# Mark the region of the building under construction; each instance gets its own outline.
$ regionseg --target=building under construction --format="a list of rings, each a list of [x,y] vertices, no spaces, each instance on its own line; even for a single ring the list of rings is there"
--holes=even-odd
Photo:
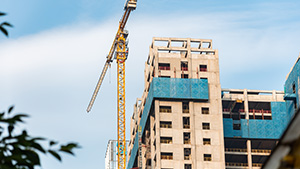
[[[130,134],[128,149],[128,169],[138,167],[145,169],[192,169],[253,168],[260,168],[270,154],[277,143],[293,115],[294,111],[299,105],[299,75],[300,69],[298,59],[287,79],[285,86],[285,92],[272,90],[268,91],[240,89],[221,89],[219,69],[218,50],[212,48],[212,40],[184,38],[153,38],[145,68],[145,85],[142,97],[137,99],[131,121]],[[141,131],[137,130],[141,126]]]

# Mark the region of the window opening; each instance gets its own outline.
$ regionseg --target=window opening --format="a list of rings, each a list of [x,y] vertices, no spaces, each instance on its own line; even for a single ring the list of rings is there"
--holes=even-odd
[[[168,144],[172,144],[172,137],[161,137],[160,139],[160,143]]]
[[[211,161],[212,159],[212,158],[211,154],[204,154],[204,161]]]
[[[202,114],[209,114],[209,108],[207,107],[202,107]]]
[[[296,89],[295,82],[292,87],[293,89],[293,93],[296,93]]]
[[[170,78],[170,76],[160,76],[158,77],[165,78]]]
[[[210,128],[210,123],[202,123],[203,130],[209,130]]]
[[[161,159],[168,160],[172,160],[173,158],[173,153],[161,152]]]
[[[170,64],[168,63],[159,63],[159,70],[170,70]]]
[[[192,169],[192,165],[190,164],[184,164],[184,169]]]
[[[181,78],[189,79],[188,78],[188,74],[181,74]]]
[[[188,132],[184,132],[183,134],[183,138],[184,144],[191,144],[190,135],[190,133]]]
[[[160,113],[171,113],[172,112],[171,107],[172,106],[159,106],[159,109]]]
[[[183,113],[189,113],[189,102],[182,102],[182,107]]]
[[[200,71],[203,72],[207,72],[207,65],[200,65]]]
[[[233,124],[233,130],[241,130],[241,124]]]
[[[184,148],[184,160],[191,160],[191,148]]]
[[[188,62],[181,62],[181,70],[184,71],[188,71]]]
[[[160,127],[163,128],[172,128],[172,122],[165,121],[161,121],[160,123]]]
[[[211,145],[211,139],[209,138],[203,138],[203,145]]]
[[[190,118],[188,117],[183,117],[183,128],[185,129],[189,129],[190,127]]]

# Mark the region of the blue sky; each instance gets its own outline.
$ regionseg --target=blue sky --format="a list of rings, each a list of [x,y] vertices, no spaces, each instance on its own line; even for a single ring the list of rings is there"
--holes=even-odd
[[[32,135],[50,137],[64,142],[71,141],[77,141],[82,145],[82,149],[76,151],[76,157],[64,156],[62,164],[52,158],[42,157],[43,169],[71,169],[92,168],[104,168],[104,157],[108,139],[116,139],[116,67],[114,63],[108,72],[92,111],[89,115],[85,113],[86,108],[97,81],[109,49],[117,29],[119,19],[123,13],[124,0],[111,1],[97,0],[59,0],[47,1],[29,0],[25,1],[21,0],[12,1],[2,0],[0,10],[7,13],[0,21],[8,20],[15,28],[9,29],[10,39],[0,34],[0,77],[1,81],[0,96],[0,108],[4,111],[12,104],[16,105],[16,111],[29,113],[32,117],[27,120],[27,127]],[[300,20],[299,1],[263,1],[259,0],[245,1],[207,1],[192,0],[188,1],[176,0],[159,0],[145,1],[139,0],[137,10],[133,12],[127,25],[130,35],[129,39],[130,55],[127,61],[126,77],[127,101],[127,127],[129,132],[130,118],[136,98],[141,97],[144,84],[144,64],[147,58],[152,37],[184,37],[212,39],[214,48],[219,50],[221,82],[222,88],[240,88],[273,90],[283,90],[285,77],[293,65],[300,52]]]

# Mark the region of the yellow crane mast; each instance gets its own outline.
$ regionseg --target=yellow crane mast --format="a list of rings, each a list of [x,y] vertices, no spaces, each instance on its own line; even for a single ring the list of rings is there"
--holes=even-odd
[[[99,90],[108,68],[112,61],[116,58],[117,66],[117,101],[118,107],[117,111],[118,135],[117,141],[118,139],[118,169],[125,169],[126,165],[126,149],[125,126],[125,60],[127,59],[128,53],[127,43],[126,39],[128,35],[128,32],[124,30],[126,24],[131,11],[135,10],[136,6],[136,0],[127,0],[124,9],[125,11],[119,23],[119,27],[113,43],[111,47],[101,74],[87,109],[87,112],[90,112],[95,100]],[[113,58],[114,54],[117,57]]]

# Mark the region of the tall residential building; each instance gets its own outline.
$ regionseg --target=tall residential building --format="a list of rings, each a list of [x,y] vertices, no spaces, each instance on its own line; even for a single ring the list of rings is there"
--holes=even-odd
[[[265,90],[231,89],[221,89],[219,69],[218,51],[212,48],[212,41],[204,39],[178,38],[153,38],[145,68],[145,85],[142,97],[137,99],[131,121],[129,146],[128,151],[128,169],[136,167],[142,162],[142,169],[252,169],[259,169],[268,158],[294,114],[295,110],[300,107],[300,56],[286,78],[285,91]],[[142,127],[142,141],[141,152],[139,148],[138,127]]]
[[[223,127],[222,109],[221,90],[219,74],[219,68],[218,51],[212,48],[212,41],[203,39],[177,38],[153,38],[148,59],[145,65],[145,87],[142,98],[138,100],[132,117],[131,128],[131,137],[129,145],[129,157],[128,168],[136,167],[138,164],[138,138],[137,129],[139,125],[142,126],[142,159],[143,168],[168,169],[216,168],[220,169],[225,168]]]

